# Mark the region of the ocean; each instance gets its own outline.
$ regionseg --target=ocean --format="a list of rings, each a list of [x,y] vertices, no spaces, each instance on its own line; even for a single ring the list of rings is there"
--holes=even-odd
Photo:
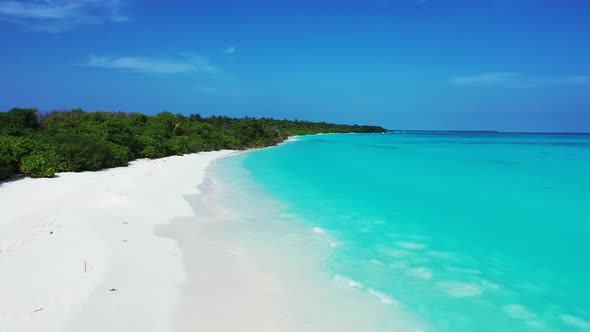
[[[218,162],[213,173],[218,195],[235,222],[228,223],[220,233],[250,249],[285,276],[287,283],[311,304],[292,311],[306,322],[299,331],[330,330],[325,316],[334,321],[356,318],[348,325],[364,331],[435,331],[452,332],[477,331],[590,331],[590,159],[590,135],[445,132],[412,132],[377,134],[346,134],[303,136],[275,147],[238,154]]]

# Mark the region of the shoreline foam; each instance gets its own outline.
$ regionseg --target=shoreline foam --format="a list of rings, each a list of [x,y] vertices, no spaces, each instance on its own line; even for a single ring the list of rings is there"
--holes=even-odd
[[[246,169],[235,163],[245,155],[237,155],[214,162],[209,168],[199,194],[187,196],[197,216],[188,219],[178,218],[159,229],[159,233],[177,240],[182,251],[188,278],[182,289],[182,296],[175,318],[177,331],[188,331],[197,328],[224,331],[354,331],[425,331],[421,324],[394,299],[367,287],[343,282],[330,272],[323,269],[323,263],[333,254],[334,242],[331,235],[299,222],[288,222],[291,218],[282,202],[266,195],[260,185],[250,178]],[[226,319],[218,319],[221,312]]]

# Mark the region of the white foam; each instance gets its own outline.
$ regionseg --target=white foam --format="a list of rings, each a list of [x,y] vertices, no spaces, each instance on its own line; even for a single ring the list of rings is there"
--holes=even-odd
[[[425,267],[416,267],[418,268],[413,268],[408,270],[406,273],[411,276],[421,279],[426,280],[428,280],[432,279],[432,271],[429,269]]]
[[[501,288],[498,284],[484,280],[482,282],[481,280],[481,285],[485,288],[491,290],[497,290]]]
[[[314,233],[320,234],[324,234],[325,232],[325,230],[319,227],[315,227],[312,229]]]
[[[537,320],[528,320],[524,322],[529,326],[535,328],[545,328],[545,324]]]
[[[440,282],[436,284],[441,290],[445,292],[449,295],[455,297],[472,297],[481,295],[483,291],[479,285],[471,283],[452,281],[445,282]]]
[[[378,250],[390,256],[395,257],[401,257],[413,255],[413,254],[411,251],[398,249],[393,249],[383,248]]]
[[[359,282],[353,280],[349,278],[339,275],[335,275],[334,278],[335,281],[339,282],[344,283],[350,287],[357,288],[363,288],[363,285]]]
[[[508,315],[513,318],[520,319],[528,319],[536,317],[536,315],[528,310],[527,308],[521,305],[517,304],[510,304],[503,307],[503,311]]]
[[[422,243],[406,241],[402,241],[397,243],[400,248],[411,250],[422,250],[422,249],[426,248],[426,245]]]
[[[389,265],[390,267],[395,268],[404,269],[408,267],[408,264],[405,262],[401,261],[399,262],[393,263]]]
[[[372,263],[378,265],[383,265],[383,262],[380,261],[376,259],[373,259],[369,261]]]
[[[523,320],[526,325],[537,328],[541,328],[545,326],[537,319],[537,315],[525,307],[519,304],[510,304],[503,307],[503,311],[509,316],[515,319]]]
[[[397,305],[399,303],[398,302],[388,295],[385,294],[372,289],[368,289],[368,292],[377,297],[382,303],[390,305],[393,304]]]
[[[590,322],[586,320],[579,317],[567,314],[561,315],[561,317],[563,322],[573,327],[584,330],[590,330]]]

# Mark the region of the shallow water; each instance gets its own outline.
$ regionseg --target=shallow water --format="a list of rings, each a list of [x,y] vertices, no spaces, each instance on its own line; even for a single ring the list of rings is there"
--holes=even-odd
[[[365,295],[361,300],[384,307],[378,317],[380,324],[366,325],[376,331],[426,331],[590,331],[590,260],[586,257],[590,252],[590,135],[495,134],[489,133],[413,133],[409,134],[363,134],[306,136],[280,146],[239,155],[219,161],[219,178],[236,185],[225,193],[241,223],[232,224],[230,233],[261,252],[270,252],[271,261],[288,267],[312,262],[305,271],[326,277],[338,288],[348,288]],[[331,296],[331,301],[346,301],[346,296]],[[331,305],[334,310],[345,310],[351,307]],[[365,319],[377,319],[369,313]]]

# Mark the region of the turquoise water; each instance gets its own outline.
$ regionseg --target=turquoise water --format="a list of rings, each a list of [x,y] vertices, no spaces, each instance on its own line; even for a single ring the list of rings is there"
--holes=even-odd
[[[459,133],[308,135],[274,148],[255,151],[224,161],[242,167],[264,192],[284,205],[287,223],[301,223],[331,238],[332,253],[323,260],[320,270],[334,280],[370,294],[384,306],[401,306],[417,317],[432,331],[590,331],[590,135]]]

